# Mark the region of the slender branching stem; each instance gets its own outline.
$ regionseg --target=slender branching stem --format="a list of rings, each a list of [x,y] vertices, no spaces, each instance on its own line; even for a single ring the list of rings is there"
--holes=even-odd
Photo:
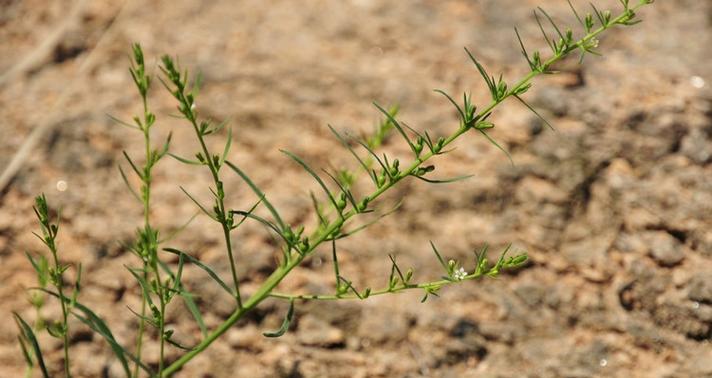
[[[144,195],[142,196],[144,217],[144,230],[148,230],[151,228],[150,223],[150,216],[151,178],[151,169],[148,165],[151,153],[151,144],[149,127],[144,127],[142,130],[144,136],[145,154],[145,160],[144,171],[148,174],[143,178],[144,191]],[[147,302],[144,291],[142,289],[142,301],[139,322],[139,327],[136,342],[135,355],[141,357],[143,338],[145,330]],[[147,101],[147,96],[142,94],[142,98],[144,118],[144,125],[149,125],[149,113]],[[142,275],[145,283],[148,279],[148,267],[147,260],[144,258],[142,262]],[[133,377],[139,377],[139,365],[138,361],[135,363]],[[148,256],[150,251],[144,251],[144,256]]]
[[[64,300],[60,300],[62,315],[62,324],[63,328],[62,335],[64,358],[64,372],[66,377],[71,378],[70,367],[69,341],[68,322],[68,315],[69,311],[67,305]],[[61,268],[54,239],[53,237],[50,243],[48,243],[54,261],[55,271],[59,272]],[[62,274],[59,274],[55,283],[60,298],[64,298]]]
[[[217,192],[216,200],[220,217],[218,220],[221,225],[226,246],[232,278],[235,289],[235,298],[238,304],[238,307],[242,307],[242,299],[240,293],[238,276],[237,275],[230,233],[230,227],[227,222],[226,215],[227,214],[224,202],[224,195],[223,184],[219,176],[219,166],[216,165],[205,142],[203,133],[201,133],[195,117],[191,116],[188,119],[193,127],[197,137],[199,139],[202,151],[205,155]]]
[[[259,288],[243,305],[238,307],[223,323],[210,333],[196,346],[163,370],[162,376],[169,376],[177,371],[188,362],[203,351],[254,307],[267,298],[271,297],[288,300],[299,299],[318,299],[322,300],[353,299],[357,295],[297,295],[273,293],[273,289],[296,267],[320,245],[333,237],[349,219],[359,214],[358,209],[352,209],[311,235],[309,248],[300,252],[288,252],[287,261],[277,268],[273,272]],[[583,37],[566,48],[559,51],[543,63],[542,67],[547,68],[575,50],[587,47],[590,42],[600,34],[611,27],[629,19],[630,15],[626,12],[613,19],[609,22],[588,33]],[[376,199],[403,179],[414,174],[423,163],[438,154],[432,150],[419,156],[405,169],[372,193],[366,197],[369,203]],[[478,113],[480,119],[489,114],[506,99],[519,93],[536,77],[547,70],[532,70],[500,97],[494,100],[486,107]],[[450,279],[412,285],[404,285],[394,288],[375,291],[369,295],[379,295],[411,289],[430,289],[453,283]],[[443,141],[441,147],[449,145],[472,128],[467,125],[462,125]],[[214,167],[210,165],[216,184],[218,180]],[[632,12],[646,3],[641,2],[638,6],[629,8]],[[475,279],[480,275],[472,274],[464,279]],[[199,134],[206,156],[210,157]],[[196,130],[198,130],[195,120],[191,120]]]

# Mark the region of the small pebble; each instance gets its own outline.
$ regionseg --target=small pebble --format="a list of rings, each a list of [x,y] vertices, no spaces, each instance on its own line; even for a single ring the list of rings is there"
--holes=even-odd
[[[690,79],[690,83],[694,88],[698,89],[702,89],[705,85],[706,84],[704,79],[702,77],[698,76],[692,76]]]
[[[63,192],[67,190],[68,186],[67,182],[63,180],[59,180],[56,184],[56,188],[59,192]]]

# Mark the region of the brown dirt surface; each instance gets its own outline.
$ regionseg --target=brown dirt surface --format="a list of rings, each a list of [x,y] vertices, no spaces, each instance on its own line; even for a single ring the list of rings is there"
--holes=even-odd
[[[488,242],[494,252],[509,244],[530,254],[530,264],[514,273],[444,289],[439,297],[420,304],[421,292],[387,296],[360,302],[298,303],[292,330],[280,339],[263,338],[262,331],[278,328],[287,304],[269,300],[175,376],[191,377],[712,377],[712,64],[712,2],[695,0],[661,0],[642,12],[643,24],[610,31],[601,40],[602,57],[588,57],[581,67],[573,60],[563,63],[560,75],[538,79],[526,98],[557,127],[553,133],[517,102],[506,103],[495,113],[492,136],[510,151],[516,164],[474,132],[457,141],[454,153],[435,159],[437,177],[474,174],[468,181],[438,187],[409,179],[376,204],[381,211],[404,199],[396,213],[339,245],[343,274],[360,288],[384,286],[390,270],[389,252],[405,267],[413,266],[416,280],[436,279],[441,273],[427,241],[432,240],[444,254],[472,265],[472,252]],[[176,55],[184,67],[203,73],[204,86],[196,103],[201,116],[230,121],[235,133],[230,159],[247,171],[292,224],[314,225],[309,192],[319,190],[307,174],[278,150],[286,147],[316,167],[355,166],[327,129],[327,123],[350,136],[370,131],[380,117],[371,102],[400,105],[399,120],[439,137],[458,127],[455,111],[433,88],[455,93],[471,90],[478,105],[487,102],[485,87],[461,48],[469,47],[492,72],[501,72],[511,81],[527,72],[512,28],[516,25],[531,48],[545,48],[530,10],[543,5],[556,19],[572,26],[575,21],[564,0],[262,1],[127,1],[87,1],[51,48],[0,86],[0,169],[5,167],[32,130],[47,122],[51,126],[0,197],[0,377],[19,377],[25,371],[11,312],[35,318],[23,289],[35,285],[35,276],[23,252],[44,253],[30,232],[38,229],[31,209],[33,197],[42,191],[62,213],[60,248],[64,262],[84,264],[82,300],[105,318],[119,341],[130,346],[136,333],[136,319],[127,308],[139,306],[137,285],[124,266],[137,266],[138,260],[121,245],[130,241],[141,222],[141,206],[128,193],[118,173],[122,150],[141,157],[143,141],[138,134],[111,122],[106,114],[129,120],[141,107],[127,70],[131,42],[142,43],[154,74],[160,54]],[[0,0],[0,72],[10,72],[68,20],[76,3],[70,1]],[[210,179],[202,170],[164,159],[156,170],[153,217],[165,233],[178,228],[197,211],[178,186],[208,203]],[[248,294],[273,270],[278,252],[268,232],[250,221],[234,235],[244,289]],[[75,377],[123,376],[107,345],[73,319],[72,348]],[[168,244],[188,251],[229,277],[219,226],[200,216]],[[157,84],[149,101],[159,117],[155,138],[173,132],[173,152],[190,157],[198,150],[189,125],[174,117],[174,101]],[[324,248],[279,286],[282,291],[327,293],[334,287],[329,248]],[[195,293],[208,325],[214,327],[233,310],[228,297],[192,266],[185,271],[186,286]],[[200,332],[180,305],[171,308],[169,321],[180,341],[192,345]],[[246,210],[256,198],[236,175],[224,173],[230,207]],[[53,373],[61,375],[61,342],[44,336],[40,340]],[[405,161],[408,150],[396,135],[382,148]],[[55,319],[60,311],[49,303],[41,315]],[[148,362],[155,362],[157,344],[147,343]],[[221,149],[225,132],[209,141]],[[93,63],[80,73],[79,66],[91,54]],[[601,7],[617,7],[619,2],[600,0]],[[60,179],[67,183],[66,191],[56,190]],[[175,359],[180,351],[170,348],[168,358]]]

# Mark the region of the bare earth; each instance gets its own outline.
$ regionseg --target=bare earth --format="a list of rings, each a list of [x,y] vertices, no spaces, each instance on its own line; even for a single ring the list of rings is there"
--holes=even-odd
[[[475,174],[467,181],[440,187],[409,179],[376,205],[384,211],[404,197],[404,206],[381,223],[339,245],[344,275],[360,288],[385,286],[390,267],[387,253],[394,254],[403,267],[413,266],[417,280],[435,279],[441,274],[427,243],[432,239],[444,254],[473,265],[473,251],[488,242],[495,253],[509,243],[531,255],[531,263],[515,273],[445,289],[439,298],[420,304],[421,292],[381,297],[362,302],[298,303],[293,329],[281,339],[266,339],[260,333],[278,328],[287,305],[269,300],[176,376],[189,377],[712,377],[712,65],[712,2],[696,0],[661,0],[642,13],[643,24],[607,33],[600,42],[604,57],[590,57],[579,67],[574,59],[561,65],[562,75],[540,79],[525,97],[557,127],[553,133],[518,103],[506,103],[495,115],[493,136],[512,153],[515,164],[474,132],[457,141],[454,153],[436,159],[435,177]],[[454,109],[432,89],[439,88],[455,94],[470,90],[479,104],[487,102],[485,87],[461,48],[468,47],[492,70],[513,81],[526,72],[512,28],[516,24],[530,48],[545,48],[530,10],[540,4],[566,25],[575,22],[564,0],[274,1],[88,1],[78,6],[72,1],[0,0],[0,73],[15,72],[0,83],[0,169],[5,167],[34,127],[51,126],[0,198],[0,377],[21,377],[24,368],[10,311],[34,318],[23,289],[35,285],[35,277],[23,251],[44,252],[31,234],[37,227],[31,210],[32,198],[42,191],[62,211],[61,254],[68,263],[83,263],[85,276],[81,300],[107,319],[119,341],[131,346],[136,330],[137,286],[123,265],[136,266],[139,261],[122,247],[141,223],[141,207],[124,188],[117,169],[123,151],[141,157],[143,144],[139,134],[110,122],[106,114],[129,120],[141,107],[127,71],[130,43],[142,42],[154,73],[160,53],[178,56],[183,67],[203,72],[205,81],[197,104],[201,116],[232,120],[234,144],[229,158],[248,172],[292,224],[315,225],[308,193],[319,189],[304,171],[278,151],[285,147],[317,167],[355,166],[328,131],[327,124],[352,135],[370,131],[380,117],[370,102],[401,105],[400,119],[415,128],[442,136],[458,127]],[[165,234],[183,225],[197,210],[178,188],[180,184],[207,204],[210,197],[206,172],[165,159],[157,169],[154,216]],[[278,250],[268,232],[249,222],[234,235],[243,286],[248,293],[274,268]],[[73,368],[77,377],[121,376],[121,370],[103,340],[72,321]],[[200,216],[182,234],[165,244],[188,251],[228,275],[219,226]],[[159,118],[156,139],[173,132],[173,152],[190,157],[198,150],[189,125],[173,117],[175,104],[158,85],[150,101]],[[334,289],[329,250],[325,248],[279,287],[281,291],[327,293]],[[215,326],[233,310],[228,297],[192,266],[185,275],[210,326]],[[191,346],[200,335],[186,310],[176,304],[169,319],[179,340]],[[256,199],[236,175],[224,172],[231,207],[246,210]],[[44,336],[41,341],[53,371],[61,376],[61,344]],[[406,160],[407,145],[391,136],[383,149]],[[54,36],[63,23],[68,23],[49,47],[18,69],[18,65]],[[226,137],[224,132],[210,141],[220,150]],[[58,317],[58,308],[47,305],[44,317]],[[147,344],[150,359],[157,354],[156,344]],[[603,6],[617,7],[617,1],[595,1]],[[67,183],[67,191],[56,190],[60,179]],[[371,189],[364,180],[361,193]]]

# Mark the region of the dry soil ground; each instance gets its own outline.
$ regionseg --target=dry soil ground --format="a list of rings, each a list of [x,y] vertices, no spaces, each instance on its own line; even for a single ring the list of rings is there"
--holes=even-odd
[[[475,174],[470,180],[442,187],[409,180],[378,204],[382,210],[403,197],[403,206],[386,220],[339,246],[344,274],[362,288],[384,283],[390,268],[387,253],[395,254],[403,266],[414,266],[418,280],[440,275],[427,241],[432,239],[448,256],[472,263],[472,251],[488,242],[495,251],[509,243],[530,253],[531,263],[516,273],[446,289],[439,298],[421,305],[419,292],[359,302],[299,303],[293,329],[281,339],[265,339],[260,332],[277,327],[286,305],[270,301],[177,375],[185,377],[712,377],[712,128],[711,1],[661,0],[641,14],[645,22],[633,28],[613,30],[601,39],[602,58],[589,58],[582,67],[567,61],[559,76],[540,79],[527,97],[559,130],[551,133],[520,104],[505,104],[495,116],[494,137],[512,153],[515,165],[483,139],[471,133],[457,142],[456,151],[437,160],[437,175]],[[478,103],[486,102],[484,86],[461,48],[468,46],[489,68],[512,80],[526,72],[512,28],[516,24],[530,46],[544,48],[530,10],[541,4],[557,19],[569,24],[575,22],[564,0],[262,1],[87,1],[1,0],[0,17],[0,167],[5,167],[32,130],[48,123],[49,130],[25,158],[21,169],[2,194],[0,216],[0,377],[21,377],[23,366],[10,311],[33,317],[23,288],[34,285],[34,275],[22,252],[43,250],[30,233],[37,228],[30,208],[33,196],[44,191],[55,206],[62,208],[61,252],[67,262],[84,264],[85,276],[82,300],[104,316],[121,342],[131,343],[137,322],[126,307],[137,307],[137,286],[123,266],[137,263],[120,243],[130,241],[141,220],[141,209],[124,187],[117,170],[123,150],[140,157],[142,141],[139,135],[109,121],[107,113],[127,119],[141,108],[127,71],[129,43],[142,42],[154,73],[159,53],[178,55],[184,67],[203,72],[205,81],[197,105],[202,116],[232,120],[234,147],[229,158],[248,171],[292,223],[314,224],[308,191],[318,189],[305,173],[277,150],[286,147],[320,168],[353,164],[328,132],[327,123],[353,136],[370,130],[379,118],[370,101],[401,105],[400,118],[413,127],[441,136],[457,126],[453,107],[431,90],[472,91]],[[175,229],[194,214],[195,206],[179,191],[179,184],[207,202],[209,177],[197,169],[165,160],[157,169],[154,217],[163,230]],[[274,268],[276,248],[263,228],[249,223],[234,235],[243,285],[248,292]],[[76,377],[120,376],[120,371],[103,342],[72,321]],[[200,216],[171,243],[228,273],[222,252],[219,227]],[[171,100],[158,85],[150,100],[159,117],[156,138],[174,132],[173,151],[190,156],[197,148],[188,124],[168,116],[175,111]],[[333,282],[326,249],[282,285],[283,290],[328,292]],[[196,269],[185,273],[209,324],[213,326],[232,311],[228,300]],[[255,199],[235,175],[226,174],[230,206],[246,209]],[[184,310],[176,305],[169,318],[185,344],[195,342],[197,330]],[[52,369],[59,376],[60,344],[45,337],[41,339]],[[404,144],[393,136],[383,147],[392,154],[405,157]],[[44,316],[58,316],[57,308],[48,305]],[[226,133],[211,140],[219,149]],[[60,179],[67,183],[66,191],[56,190]],[[155,356],[155,344],[147,345],[149,356]]]

